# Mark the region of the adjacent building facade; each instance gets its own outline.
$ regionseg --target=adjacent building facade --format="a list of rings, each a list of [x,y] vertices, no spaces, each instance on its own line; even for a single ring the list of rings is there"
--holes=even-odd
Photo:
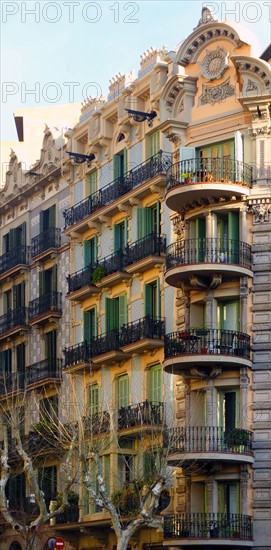
[[[270,441],[271,351],[270,327],[271,181],[271,75],[266,52],[262,59],[254,57],[253,47],[243,30],[236,25],[215,20],[205,7],[198,25],[177,51],[151,49],[142,56],[139,74],[117,75],[110,83],[108,98],[88,99],[83,106],[79,123],[66,134],[67,144],[54,140],[50,130],[46,128],[40,161],[24,174],[16,157],[12,156],[2,199],[0,278],[2,300],[0,345],[2,370],[0,397],[5,408],[14,395],[26,418],[21,428],[29,445],[41,445],[35,461],[48,502],[55,499],[61,487],[60,467],[65,451],[40,443],[35,432],[38,422],[55,417],[63,424],[90,415],[99,432],[114,433],[113,441],[103,453],[101,465],[109,492],[120,490],[148,470],[149,433],[164,426],[169,454],[168,462],[175,472],[170,505],[165,509],[164,532],[143,528],[130,544],[140,547],[252,547],[258,550],[269,550],[271,537],[271,445]],[[107,514],[90,503],[79,474],[76,485],[77,497],[74,513],[57,519],[49,531],[65,537],[68,547],[97,549],[117,546]],[[22,472],[16,471],[16,452],[11,460],[16,476],[16,490],[9,487],[11,502],[29,496]],[[5,525],[0,550],[8,550],[17,540]]]

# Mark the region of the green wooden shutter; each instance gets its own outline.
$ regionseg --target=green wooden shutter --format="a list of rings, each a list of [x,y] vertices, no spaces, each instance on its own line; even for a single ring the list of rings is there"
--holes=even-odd
[[[107,332],[113,329],[115,327],[113,326],[114,320],[114,303],[112,299],[106,298],[105,303],[105,314],[106,328],[106,332]]]
[[[114,155],[113,158],[113,172],[114,180],[121,176],[121,159],[119,155]]]
[[[118,378],[118,406],[119,408],[123,407],[127,407],[129,404],[129,379],[128,375],[125,375]]]
[[[55,205],[53,205],[48,209],[49,213],[49,228],[55,228],[56,226],[56,209]]]
[[[228,213],[228,228],[229,250],[229,254],[230,256],[229,261],[232,263],[239,264],[239,213],[235,211]]]
[[[97,191],[97,170],[95,170],[95,171],[89,174],[88,175],[86,181],[86,187],[85,192],[86,190],[86,196],[90,196],[91,195]]]
[[[42,209],[42,211],[40,211],[39,216],[40,229],[40,233],[42,233],[44,230],[44,223],[45,217],[45,213]]]
[[[125,175],[127,171],[127,165],[128,167],[127,158],[127,150],[125,147],[123,150],[123,174],[120,175]]]
[[[121,229],[120,224],[114,224],[113,229],[114,250],[116,253],[119,249],[120,250],[121,241],[120,237],[120,233]]]
[[[138,207],[137,210],[137,236],[138,240],[141,239],[146,236],[145,231],[145,225],[146,227],[145,218],[145,209],[141,207]]]
[[[106,488],[106,489],[109,494],[110,490],[110,481],[111,477],[110,460],[110,455],[105,455],[103,458],[103,475]]]
[[[39,295],[42,296],[45,292],[45,271],[40,271],[39,274]]]
[[[99,410],[99,388],[98,384],[95,384],[90,386],[90,412],[93,414],[97,413]]]
[[[52,289],[50,289],[54,292],[58,291],[57,290],[57,265],[54,265],[52,268]]]
[[[127,324],[128,320],[127,301],[127,295],[125,294],[119,296],[119,327],[123,327],[122,326]]]
[[[157,278],[156,293],[156,314],[159,319],[161,316],[161,302],[160,285],[160,280],[161,279]]]
[[[90,240],[86,240],[83,242],[84,258],[84,267],[89,267],[87,266],[91,265],[91,245]]]
[[[19,227],[21,227],[20,236],[20,244],[23,246],[27,245],[26,244],[26,222],[25,222]]]
[[[196,236],[197,242],[196,240],[197,254],[197,261],[201,262],[204,261],[205,251],[205,242],[206,228],[205,219],[203,218],[198,218],[196,221]]]
[[[91,316],[90,311],[84,311],[83,314],[83,334],[84,340],[90,340],[91,336],[91,326],[90,328],[91,320]]]
[[[150,315],[151,317],[153,313],[153,299],[152,286],[149,284],[145,284],[144,287],[144,316]]]
[[[17,245],[17,229],[11,229],[9,233],[9,250],[13,250]]]
[[[16,347],[16,352],[17,370],[19,372],[24,372],[25,370],[25,345],[23,342]]]
[[[160,148],[160,132],[158,131],[154,131],[150,136],[150,150],[151,156],[153,156],[157,154],[159,152]]]
[[[128,220],[129,219],[125,218],[124,223],[124,247],[126,247],[128,242]]]
[[[153,454],[149,451],[147,451],[143,453],[143,472],[144,480],[146,483],[152,480],[154,475],[154,461]]]
[[[162,372],[161,365],[155,365],[150,369],[149,374],[149,397],[150,401],[155,402],[157,403],[162,401]]]

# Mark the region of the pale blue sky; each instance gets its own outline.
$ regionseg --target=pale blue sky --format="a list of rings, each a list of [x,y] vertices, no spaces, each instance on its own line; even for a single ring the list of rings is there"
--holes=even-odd
[[[82,102],[83,88],[88,82],[97,83],[88,89],[90,94],[95,95],[95,89],[107,96],[109,81],[118,71],[128,73],[133,69],[137,72],[140,65],[140,55],[151,46],[161,47],[165,45],[172,49],[188,35],[198,23],[203,5],[211,6],[219,20],[226,19],[242,23],[258,38],[260,53],[265,49],[270,41],[270,21],[271,5],[270,1],[213,2],[168,0],[164,1],[147,0],[139,1],[106,1],[92,2],[87,0],[6,2],[2,0],[1,7],[1,47],[2,113],[2,124],[1,141],[15,141],[16,136],[12,113],[16,108],[54,104],[54,95],[59,103],[69,103],[69,88],[64,82],[76,82],[74,97],[75,102]],[[27,93],[31,89],[36,89],[36,95]],[[48,87],[49,82],[56,83],[56,86]]]

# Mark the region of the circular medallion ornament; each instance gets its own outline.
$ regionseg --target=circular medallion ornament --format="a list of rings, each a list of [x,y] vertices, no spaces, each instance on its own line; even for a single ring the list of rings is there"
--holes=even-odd
[[[216,79],[221,78],[221,77],[228,66],[228,58],[229,54],[221,47],[217,47],[214,51],[208,51],[201,63],[201,75],[205,77],[208,81]]]

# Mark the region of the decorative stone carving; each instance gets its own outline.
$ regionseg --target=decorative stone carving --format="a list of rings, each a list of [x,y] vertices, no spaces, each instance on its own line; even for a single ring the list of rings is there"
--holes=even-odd
[[[200,26],[204,25],[213,21],[217,21],[217,19],[215,19],[210,10],[208,7],[204,7],[202,8],[201,17],[198,24],[196,28],[200,27]]]
[[[218,46],[215,50],[211,51],[207,50],[207,52],[204,58],[200,63],[201,67],[201,75],[205,77],[209,81],[221,78],[225,71],[228,67],[228,60],[229,54],[222,47]]]
[[[245,92],[255,91],[254,90],[258,91],[258,87],[257,84],[250,79],[248,79],[247,84],[245,90]]]
[[[269,214],[271,210],[271,205],[268,199],[263,199],[256,202],[252,201],[249,205],[248,208],[248,212],[251,212],[254,216],[254,222],[257,223],[268,223],[269,221]]]
[[[173,230],[176,235],[177,235],[179,240],[184,240],[185,236],[185,230],[187,226],[187,222],[180,216],[176,216],[173,220]]]
[[[253,138],[255,138],[258,136],[266,136],[270,134],[271,132],[271,127],[269,126],[260,126],[262,127],[253,128],[249,128],[248,131],[249,135]],[[253,118],[258,120],[259,121],[258,115],[257,114],[253,114]]]
[[[211,86],[213,87],[203,85],[203,92],[199,99],[199,105],[204,105],[210,103],[212,104],[218,102],[225,100],[228,97],[235,95],[235,90],[234,86],[230,84],[230,77],[225,81],[217,86]]]
[[[250,381],[249,377],[247,373],[247,368],[245,367],[240,369],[240,388],[245,389],[247,389],[249,385]]]
[[[172,107],[175,101],[175,100],[181,89],[183,89],[183,82],[181,82],[179,81],[174,84],[168,93],[168,94],[165,101],[166,102],[166,106],[171,110]]]

